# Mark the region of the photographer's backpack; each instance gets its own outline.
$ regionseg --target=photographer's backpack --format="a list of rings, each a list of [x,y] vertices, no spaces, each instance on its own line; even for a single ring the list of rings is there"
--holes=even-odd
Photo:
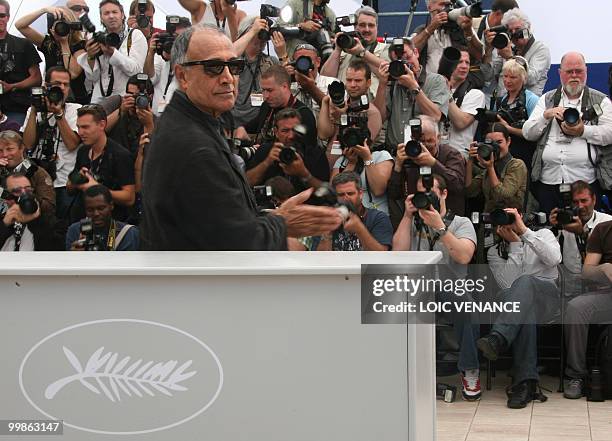
[[[610,325],[605,325],[604,329],[601,333],[597,341],[596,348],[596,363],[600,369],[602,379],[603,397],[605,399],[612,399],[612,324]]]

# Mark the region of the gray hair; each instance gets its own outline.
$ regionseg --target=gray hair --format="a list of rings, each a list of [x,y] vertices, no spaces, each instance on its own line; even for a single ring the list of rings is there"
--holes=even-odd
[[[181,35],[177,36],[172,48],[171,55],[171,66],[173,70],[175,66],[187,62],[187,52],[192,37],[195,33],[202,32],[208,32],[213,34],[216,36],[222,36],[227,39],[228,43],[231,44],[231,42],[225,33],[219,28],[213,25],[207,24],[199,24],[187,28]]]
[[[348,183],[353,182],[356,184],[356,187],[359,191],[361,188],[361,180],[360,175],[353,171],[345,171],[340,173],[333,177],[332,181],[332,185],[334,189],[339,185]]]
[[[504,26],[508,26],[510,23],[520,21],[531,31],[531,23],[529,18],[520,8],[514,8],[504,13],[501,24]]]
[[[437,122],[431,117],[423,114],[419,116],[419,118],[421,120],[421,124],[423,132],[427,129],[428,130],[434,133],[436,137],[439,135],[439,126]]]
[[[365,15],[370,16],[375,18],[377,23],[378,23],[378,15],[377,13],[372,7],[368,6],[364,6],[360,8],[355,12],[355,16],[358,21],[359,16],[361,15]]]
[[[15,144],[19,146],[23,146],[23,140],[22,136],[18,133],[12,130],[6,130],[1,132],[0,133],[0,143],[8,143]]]

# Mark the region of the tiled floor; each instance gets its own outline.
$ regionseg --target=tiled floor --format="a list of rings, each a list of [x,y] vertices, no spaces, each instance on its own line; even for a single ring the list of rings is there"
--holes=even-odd
[[[545,403],[531,403],[524,409],[517,410],[507,408],[505,391],[506,377],[498,374],[491,391],[486,391],[483,384],[483,396],[479,402],[466,402],[460,398],[460,386],[458,399],[453,403],[437,402],[437,441],[612,441],[612,400],[600,403],[587,402],[585,397],[579,400],[570,400],[563,398],[562,394],[556,392],[558,379],[550,377],[542,377],[542,385],[555,392],[542,391],[549,397]],[[437,380],[447,383],[459,385],[459,377],[445,377]]]

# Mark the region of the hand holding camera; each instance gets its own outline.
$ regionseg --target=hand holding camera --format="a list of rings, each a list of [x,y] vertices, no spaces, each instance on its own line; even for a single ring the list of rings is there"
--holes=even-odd
[[[89,59],[93,59],[99,55],[102,51],[100,43],[92,39],[91,39],[86,42],[85,47],[87,54]]]
[[[97,177],[92,174],[88,168],[83,167],[78,171],[74,171],[69,174],[68,178],[70,184],[80,191],[84,191],[93,186],[99,184]]]
[[[321,25],[321,24],[316,22],[316,21],[311,20],[307,20],[301,23],[300,23],[298,27],[302,30],[306,32],[316,32],[320,30],[322,26]]]
[[[413,218],[415,214],[418,210],[415,206],[412,201],[414,197],[414,194],[410,195],[408,195],[408,196],[405,200],[405,205],[404,216],[411,219]]]
[[[554,227],[561,225],[562,229],[577,235],[582,235],[584,232],[584,227],[578,215],[573,213],[573,211],[564,210],[557,208],[553,208],[550,214],[549,220],[551,225]],[[559,218],[559,214],[561,211],[561,218]],[[569,224],[565,222],[570,221]]]
[[[271,39],[275,50],[277,54],[280,58],[287,57],[286,41],[282,33],[275,30],[272,34]],[[266,21],[266,30],[268,30],[268,26]]]
[[[497,234],[508,243],[513,242],[520,242],[521,240],[519,236],[516,233],[511,225],[498,225],[496,229]]]
[[[438,13],[432,17],[430,24],[434,31],[438,29],[444,25],[448,23],[449,18],[448,17],[448,13],[445,11],[438,12]]]
[[[282,161],[282,157],[280,159],[279,166],[287,176],[292,176],[304,179],[308,178],[311,175],[307,169],[300,154],[294,151],[295,155],[295,159],[288,163]],[[279,156],[283,156],[281,151]]]
[[[266,163],[268,167],[275,163],[280,162],[279,155],[283,147],[283,144],[279,142],[275,142],[269,152],[265,160]]]

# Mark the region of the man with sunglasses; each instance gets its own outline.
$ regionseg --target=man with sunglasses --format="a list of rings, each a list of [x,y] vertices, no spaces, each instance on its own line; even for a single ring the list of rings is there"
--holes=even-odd
[[[79,18],[84,14],[89,13],[89,6],[88,6],[86,1],[84,0],[68,0],[66,3],[66,7],[74,12]]]
[[[0,88],[2,92],[0,96],[0,105],[4,114],[21,125],[24,121],[30,102],[30,88],[41,84],[42,80],[39,64],[41,59],[32,43],[23,38],[17,37],[8,33],[10,14],[10,3],[6,0],[0,0]]]
[[[527,60],[527,80],[525,84],[526,88],[539,96],[542,95],[551,63],[550,50],[542,41],[536,40],[531,31],[531,23],[529,18],[520,8],[514,8],[504,13],[501,24],[506,27],[510,40],[505,48],[494,50],[486,50],[483,63],[491,66],[480,70],[486,73],[485,80],[489,81],[493,80],[497,83],[496,96],[500,97],[506,94],[501,73],[504,62],[518,55]],[[489,48],[496,33],[486,31],[487,48]]]
[[[236,58],[236,53],[230,40],[217,27],[198,25],[186,30],[175,42],[172,55],[179,87],[160,119],[146,157],[143,172],[143,219],[141,225],[141,241],[143,250],[287,250],[287,238],[319,235],[336,229],[341,224],[341,218],[334,208],[301,205],[311,193],[305,192],[286,202],[274,214],[258,216],[255,199],[243,172],[234,159],[223,133],[219,117],[234,106],[237,93],[238,76],[244,68],[244,61]]]
[[[62,244],[65,227],[58,223],[52,211],[47,210],[39,204],[30,179],[23,172],[12,172],[0,184],[0,252],[31,251],[62,251]],[[29,204],[23,201],[30,200]]]
[[[99,7],[101,20],[107,34],[117,34],[120,43],[118,47],[114,47],[109,44],[103,44],[92,39],[88,40],[86,44],[86,52],[79,56],[77,60],[79,64],[83,69],[87,80],[94,84],[91,103],[101,103],[103,99],[112,95],[124,95],[128,78],[133,75],[142,72],[148,48],[147,40],[142,32],[138,29],[130,29],[126,27],[123,7],[118,0],[102,0]]]

